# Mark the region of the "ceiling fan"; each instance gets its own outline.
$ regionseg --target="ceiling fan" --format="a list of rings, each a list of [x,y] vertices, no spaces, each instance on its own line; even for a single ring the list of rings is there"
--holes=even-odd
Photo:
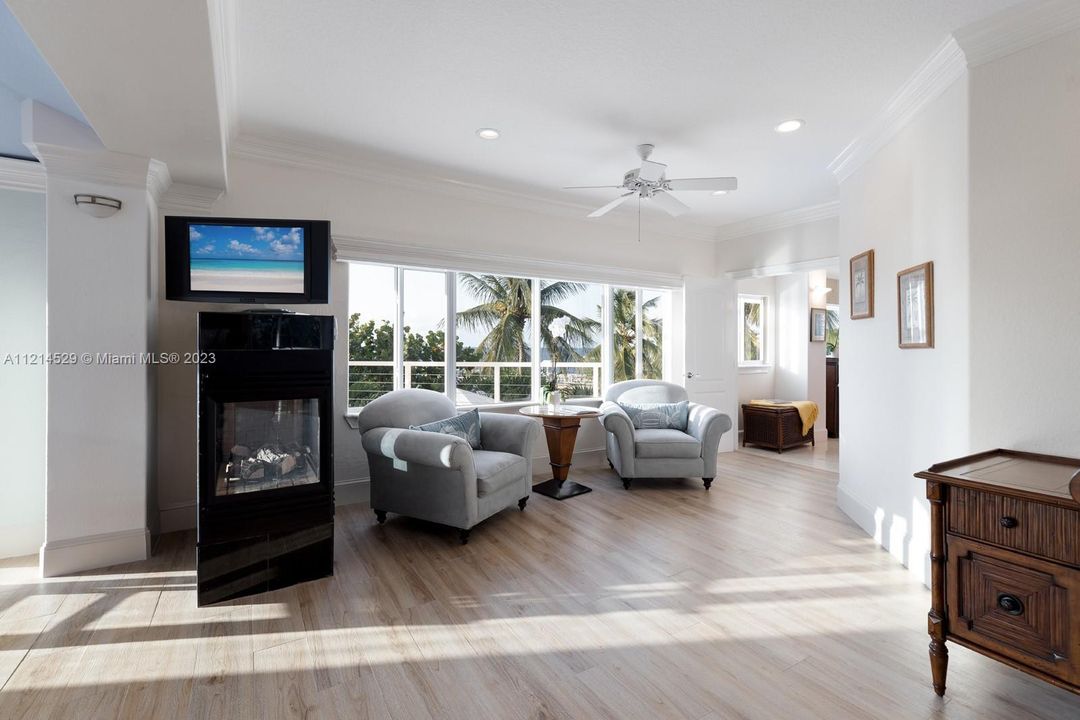
[[[627,191],[614,200],[587,215],[591,218],[603,216],[635,195],[641,198],[653,200],[656,205],[676,218],[691,208],[671,194],[672,192],[689,191],[707,191],[715,193],[724,193],[738,189],[737,177],[729,177],[668,179],[665,174],[668,165],[648,160],[654,148],[652,144],[637,145],[637,152],[642,161],[641,167],[629,170],[625,174],[621,185],[597,186],[572,186],[563,189],[623,189]]]

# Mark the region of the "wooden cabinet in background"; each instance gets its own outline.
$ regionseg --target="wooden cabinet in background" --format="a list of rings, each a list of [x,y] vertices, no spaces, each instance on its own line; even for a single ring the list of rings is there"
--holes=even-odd
[[[1080,693],[1080,500],[1070,493],[1070,479],[1080,474],[1080,460],[1004,450],[995,450],[935,465],[915,476],[927,480],[927,496],[930,501],[932,606],[928,618],[933,686],[938,695],[944,695],[948,657],[946,640],[966,647],[1073,692]]]
[[[826,421],[827,437],[832,438],[839,438],[839,369],[837,357],[826,357]]]

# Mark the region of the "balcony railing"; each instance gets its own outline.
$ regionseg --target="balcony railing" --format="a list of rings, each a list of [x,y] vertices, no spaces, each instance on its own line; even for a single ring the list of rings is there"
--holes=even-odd
[[[456,362],[457,405],[477,405],[528,400],[532,399],[532,364],[528,362]],[[377,397],[394,389],[394,363],[390,361],[349,361],[349,407],[361,407]],[[560,386],[565,397],[599,397],[601,388],[601,362],[559,362]],[[441,361],[404,361],[403,387],[432,389],[441,392],[445,391],[445,363]],[[551,361],[542,361],[541,373],[550,372]]]

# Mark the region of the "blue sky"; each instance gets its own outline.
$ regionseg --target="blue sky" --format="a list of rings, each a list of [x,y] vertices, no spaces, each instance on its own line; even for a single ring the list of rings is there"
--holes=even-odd
[[[302,261],[304,253],[304,232],[302,228],[275,227],[252,227],[217,225],[193,225],[189,227],[190,250],[192,259],[236,259]]]

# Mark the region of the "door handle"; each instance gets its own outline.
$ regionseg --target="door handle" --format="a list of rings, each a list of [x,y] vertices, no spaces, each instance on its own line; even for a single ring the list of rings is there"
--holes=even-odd
[[[692,379],[696,374],[692,371],[687,371],[686,374],[686,378],[688,379]]]

